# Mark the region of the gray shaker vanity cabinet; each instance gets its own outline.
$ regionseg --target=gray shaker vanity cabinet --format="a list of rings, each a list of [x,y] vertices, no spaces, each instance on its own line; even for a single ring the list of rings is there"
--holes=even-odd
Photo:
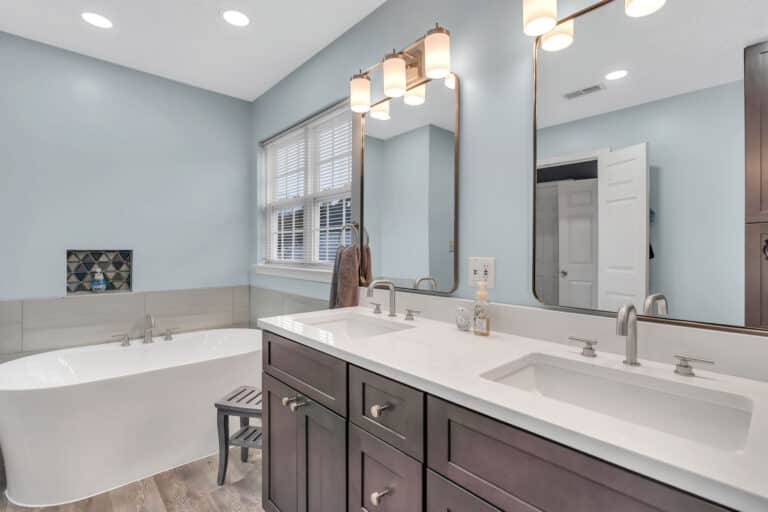
[[[487,503],[447,480],[430,470],[427,470],[426,483],[426,512],[502,512],[502,510]],[[521,507],[507,512],[537,512],[537,509],[521,503]]]
[[[265,373],[262,382],[264,439],[263,448],[263,506],[266,512],[344,511],[346,506],[346,420],[294,389]]]
[[[349,487],[348,512],[422,512],[423,492],[423,485],[422,481],[423,467],[421,463],[354,425],[349,426]]]
[[[704,500],[485,416],[430,396],[427,401],[427,420],[428,430],[427,463],[429,468],[504,511],[587,512],[605,511],[638,512],[723,512],[727,510]]]

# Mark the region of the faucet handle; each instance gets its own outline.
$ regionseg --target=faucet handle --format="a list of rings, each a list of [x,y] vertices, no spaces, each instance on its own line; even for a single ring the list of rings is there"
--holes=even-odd
[[[381,303],[379,303],[369,302],[370,305],[374,306],[373,314],[380,314],[382,313],[381,308]]]
[[[166,328],[163,332],[163,340],[166,341],[171,341],[173,338],[172,334],[178,332],[179,329],[175,328]]]
[[[112,338],[117,339],[121,341],[121,346],[125,347],[130,346],[130,338],[128,334],[120,334],[116,335],[113,335]]]
[[[696,376],[690,363],[693,362],[702,364],[715,365],[714,361],[702,359],[695,357],[675,354],[674,356],[678,361],[674,372],[679,375],[689,377]]]
[[[406,308],[406,311],[405,320],[413,321],[415,319],[414,314],[420,314],[421,312],[422,311]]]
[[[598,340],[576,337],[572,337],[572,336],[567,339],[571,342],[580,343],[583,345],[581,355],[585,357],[593,358],[597,356],[594,346],[598,344]]]

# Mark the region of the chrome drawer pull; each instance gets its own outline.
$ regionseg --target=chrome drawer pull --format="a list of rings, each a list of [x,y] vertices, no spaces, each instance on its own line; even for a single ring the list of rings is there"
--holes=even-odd
[[[298,400],[291,403],[290,403],[289,407],[292,413],[293,412],[294,412],[301,407],[308,405],[308,402],[304,401],[300,401]]]
[[[296,401],[299,398],[296,396],[292,397],[283,397],[281,401],[284,407],[288,407],[291,403]]]
[[[370,498],[371,503],[375,506],[380,506],[382,498],[391,493],[391,491],[389,488],[385,488],[383,491],[371,493]]]
[[[377,404],[370,407],[370,414],[375,418],[380,418],[382,414],[383,411],[392,408],[391,404],[379,405]]]

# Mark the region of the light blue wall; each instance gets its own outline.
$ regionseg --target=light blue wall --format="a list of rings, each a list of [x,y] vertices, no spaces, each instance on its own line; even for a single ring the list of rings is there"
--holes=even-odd
[[[472,298],[474,290],[468,287],[466,261],[469,256],[495,256],[497,260],[497,288],[489,292],[493,300],[510,303],[532,303],[530,270],[531,266],[532,114],[532,40],[522,33],[521,2],[506,0],[484,0],[477,2],[462,0],[390,0],[254,102],[253,111],[254,140],[261,140],[347,95],[349,77],[357,70],[377,62],[391,48],[404,46],[423,34],[437,21],[449,28],[452,35],[452,66],[461,77],[462,86],[459,226],[460,286],[457,295]],[[269,288],[298,290],[305,295],[327,297],[327,285],[253,275],[251,283]],[[262,235],[263,166],[259,166],[252,185],[260,203],[253,211],[253,223],[256,234],[252,250],[252,264],[263,258],[258,242]]]
[[[650,292],[664,292],[670,299],[673,317],[739,325],[744,323],[744,93],[741,81],[544,129],[538,131],[538,154],[543,158],[579,153],[601,148],[616,149],[648,141],[651,172],[650,205],[655,212],[655,220],[651,227],[651,240],[656,257],[650,261]]]
[[[249,261],[249,177],[251,137],[251,104],[124,68],[0,32],[0,232],[3,238],[0,253],[0,300],[56,296],[65,294],[65,251],[69,248],[95,249],[102,248],[133,249],[135,261],[134,289],[139,291],[247,284]]]
[[[454,223],[454,193],[455,189],[454,180],[454,133],[435,126],[430,126],[429,139],[429,165],[430,169],[429,184],[429,274],[437,280],[439,290],[449,290],[453,281],[453,266],[454,254],[450,250],[450,242],[454,237],[453,229]]]
[[[429,275],[429,192],[430,128],[426,126],[380,141],[374,142],[374,146],[379,146],[383,148],[379,155],[366,151],[365,195],[366,199],[364,216],[371,239],[376,251],[373,260],[373,273],[375,277],[403,278],[412,283],[416,278]],[[367,143],[375,139],[366,136]],[[371,218],[374,225],[368,225]],[[374,163],[374,158],[382,159]]]

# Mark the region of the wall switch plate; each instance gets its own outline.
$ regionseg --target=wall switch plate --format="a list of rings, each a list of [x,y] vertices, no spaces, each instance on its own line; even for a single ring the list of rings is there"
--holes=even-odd
[[[469,287],[477,287],[477,282],[482,280],[486,282],[488,290],[495,287],[495,257],[469,257]]]

